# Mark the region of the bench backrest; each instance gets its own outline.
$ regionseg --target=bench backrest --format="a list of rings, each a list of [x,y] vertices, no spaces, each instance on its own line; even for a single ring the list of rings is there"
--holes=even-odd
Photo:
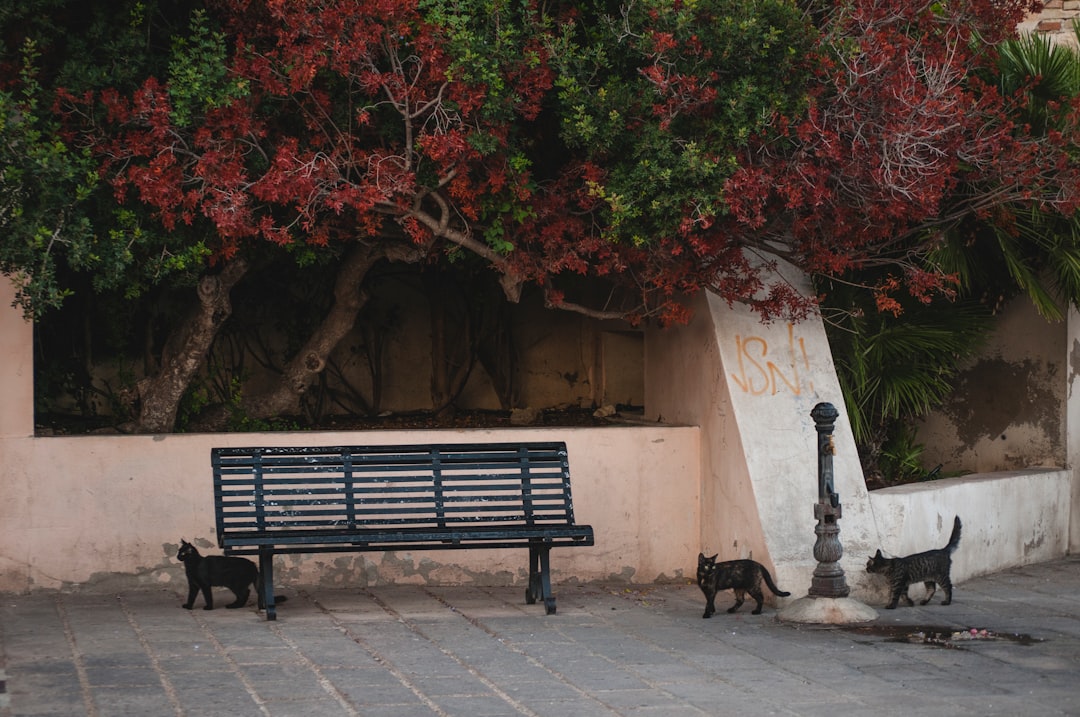
[[[566,525],[574,522],[566,446],[561,442],[551,443],[312,447],[213,448],[211,454],[214,477],[215,510],[219,537],[231,531],[343,528],[447,528],[458,524],[504,526],[509,525]]]

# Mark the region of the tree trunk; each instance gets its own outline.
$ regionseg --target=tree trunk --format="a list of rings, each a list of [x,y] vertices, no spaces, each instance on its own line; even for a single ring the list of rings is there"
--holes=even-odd
[[[199,303],[169,337],[162,352],[160,369],[156,374],[141,381],[138,386],[139,408],[138,414],[131,427],[136,433],[159,433],[173,431],[179,404],[192,379],[204,362],[208,351],[219,329],[232,312],[230,293],[233,287],[246,273],[248,266],[244,259],[227,262],[219,274],[203,276],[198,285],[197,291]]]
[[[264,391],[246,387],[240,403],[246,416],[257,419],[265,419],[298,415],[301,411],[301,398],[325,367],[329,355],[341,340],[354,326],[357,315],[367,299],[361,288],[364,278],[374,264],[388,255],[383,248],[358,244],[347,254],[337,274],[334,291],[334,302],[327,315],[310,336],[305,344],[287,364],[276,382]]]

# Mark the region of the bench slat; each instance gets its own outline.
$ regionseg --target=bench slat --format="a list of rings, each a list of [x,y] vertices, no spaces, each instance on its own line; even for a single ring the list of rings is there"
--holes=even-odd
[[[561,528],[542,529],[534,527],[520,530],[488,528],[484,529],[472,528],[460,530],[434,530],[422,528],[406,528],[351,531],[347,534],[337,531],[315,530],[267,531],[238,532],[229,536],[227,544],[237,546],[277,545],[285,538],[289,543],[334,544],[407,545],[414,548],[417,542],[436,542],[435,549],[446,548],[448,544],[504,540],[534,540],[549,543],[565,540],[577,545],[588,544],[591,533],[587,526],[565,526]]]

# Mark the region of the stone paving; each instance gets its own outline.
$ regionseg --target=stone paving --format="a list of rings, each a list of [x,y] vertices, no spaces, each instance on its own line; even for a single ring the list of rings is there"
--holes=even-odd
[[[267,622],[252,608],[184,611],[176,590],[83,594],[0,595],[0,717],[35,715],[155,715],[302,716],[368,715],[375,717],[522,715],[537,717],[756,715],[1080,715],[1080,556],[975,578],[957,586],[952,606],[932,605],[879,612],[878,621],[865,626],[832,627],[779,622],[769,606],[762,615],[723,613],[733,600],[729,591],[718,596],[718,615],[703,621],[704,600],[696,586],[558,585],[558,614],[546,616],[542,605],[525,606],[523,588],[401,586],[343,590],[281,588],[287,597],[276,622]]]

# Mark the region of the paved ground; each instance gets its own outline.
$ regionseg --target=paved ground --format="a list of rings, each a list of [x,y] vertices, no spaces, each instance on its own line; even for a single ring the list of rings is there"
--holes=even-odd
[[[171,591],[136,591],[105,595],[0,596],[0,717],[31,715],[335,716],[525,715],[553,717],[727,715],[1080,715],[1080,556],[975,579],[957,586],[954,604],[881,611],[877,623],[858,629],[785,624],[767,607],[763,615],[723,613],[703,621],[703,599],[696,587],[561,586],[558,615],[546,616],[541,605],[525,606],[521,589],[393,587],[368,590],[282,590],[289,598],[275,623],[266,622],[253,610],[182,611],[182,596]],[[721,611],[731,603],[730,592],[717,600]],[[971,639],[970,628],[989,630]]]

